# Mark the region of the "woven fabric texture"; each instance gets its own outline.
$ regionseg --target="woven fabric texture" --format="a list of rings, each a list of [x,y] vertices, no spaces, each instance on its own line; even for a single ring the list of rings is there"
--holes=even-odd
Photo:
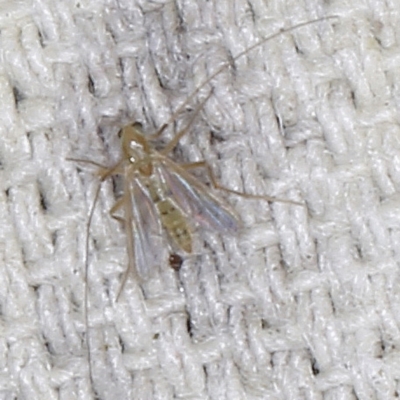
[[[214,399],[397,399],[400,379],[400,195],[400,43],[400,10],[396,2],[297,0],[249,1],[52,0],[8,1],[0,2],[0,277],[0,399]],[[163,261],[143,283],[130,277],[118,302],[116,298],[128,260],[124,224],[109,215],[121,188],[121,179],[109,179],[103,184],[90,229],[88,327],[84,318],[85,248],[88,217],[99,180],[99,166],[70,159],[91,160],[109,168],[121,158],[119,131],[127,123],[140,121],[145,132],[153,133],[187,102],[160,138],[161,146],[191,120],[195,110],[205,103],[170,158],[179,163],[206,159],[221,184],[234,190],[301,202],[303,206],[218,194],[240,217],[243,226],[237,235],[223,235],[196,226],[193,231],[194,252],[185,256],[179,272],[168,266],[168,248],[154,248]],[[238,54],[278,30],[328,15],[338,16],[281,34],[236,60]],[[188,101],[188,96],[224,64],[226,68]],[[194,171],[199,180],[209,181],[204,171]]]

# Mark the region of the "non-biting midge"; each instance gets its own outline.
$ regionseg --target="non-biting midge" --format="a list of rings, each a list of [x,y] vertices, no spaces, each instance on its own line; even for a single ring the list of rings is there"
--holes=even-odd
[[[118,299],[130,274],[140,280],[145,279],[150,275],[154,267],[165,263],[160,250],[166,244],[182,253],[191,254],[193,247],[192,233],[196,226],[202,226],[208,229],[213,229],[221,233],[235,234],[239,227],[239,220],[224,200],[214,194],[209,187],[196,178],[190,171],[195,168],[203,168],[207,173],[214,188],[245,197],[270,201],[279,201],[300,205],[296,202],[265,196],[249,195],[221,187],[216,181],[209,165],[204,161],[184,164],[180,164],[168,156],[187,132],[192,122],[212,93],[197,108],[187,126],[179,132],[161,149],[156,144],[166,127],[170,125],[199,91],[231,64],[226,63],[197,88],[173,114],[169,121],[152,134],[144,134],[138,124],[126,125],[120,132],[122,147],[122,156],[117,164],[109,168],[103,168],[100,172],[100,183],[113,176],[121,176],[123,181],[123,192],[109,213],[123,223],[127,242],[128,264],[120,285],[119,291],[116,297]],[[88,296],[89,238],[91,221],[100,190],[99,184],[90,212],[87,228],[85,271],[85,311],[87,328],[88,330]],[[280,31],[260,41],[233,58],[233,62],[262,44],[280,35],[308,25],[337,17],[326,17],[302,23]],[[182,257],[174,252],[170,254],[169,263],[172,268],[179,270],[183,261]],[[90,338],[87,332],[87,340],[90,378],[93,382],[90,354]]]

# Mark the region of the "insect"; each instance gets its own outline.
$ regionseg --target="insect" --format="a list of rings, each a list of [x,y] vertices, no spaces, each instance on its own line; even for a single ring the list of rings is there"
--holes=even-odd
[[[167,156],[175,147],[183,135],[187,133],[191,120],[163,149],[157,150],[142,132],[139,124],[126,125],[120,132],[123,156],[116,165],[104,171],[100,177],[101,182],[114,175],[123,176],[123,193],[112,208],[109,213],[124,224],[127,242],[128,256],[128,267],[124,274],[117,297],[118,299],[130,273],[140,280],[148,278],[154,267],[161,262],[164,233],[172,247],[191,255],[193,246],[192,232],[194,223],[226,234],[235,234],[239,228],[239,220],[235,213],[210,191],[209,187],[194,177],[189,171],[195,168],[203,168],[207,171],[213,187],[241,196],[271,201],[277,201],[300,205],[300,203],[266,196],[249,195],[219,186],[210,167],[205,161],[183,164],[178,164]],[[192,119],[197,115],[209,95],[197,109]],[[154,139],[159,136],[160,132],[155,132]],[[179,263],[174,256],[173,265]]]
[[[138,124],[133,124],[124,127],[120,132],[123,156],[117,165],[105,171],[101,176],[102,181],[117,174],[123,176],[123,194],[109,212],[124,223],[127,240],[128,254],[128,267],[124,275],[117,298],[128,279],[128,273],[136,274],[139,279],[148,278],[152,268],[160,262],[159,256],[163,253],[159,250],[163,245],[163,230],[173,247],[190,254],[193,247],[192,239],[193,225],[188,217],[197,223],[222,233],[233,233],[238,230],[239,222],[234,212],[224,205],[221,200],[211,193],[208,187],[187,171],[193,168],[208,167],[204,161],[180,165],[171,160],[167,155],[187,131],[188,126],[181,131],[161,150],[156,150],[144,136]],[[172,264],[177,266],[179,262],[177,254],[173,254]],[[210,170],[208,172],[215,187],[220,187],[216,182]],[[276,200],[269,197],[259,196],[270,201]],[[121,210],[122,216],[117,215]]]
[[[157,150],[155,144],[164,131],[176,118],[192,98],[209,82],[230,65],[224,64],[196,89],[166,123],[153,134],[145,135],[142,131],[140,125],[136,123],[123,127],[119,133],[122,145],[122,158],[114,167],[104,169],[100,174],[100,183],[110,177],[118,175],[123,177],[123,194],[111,209],[110,214],[124,223],[128,250],[128,266],[122,280],[117,297],[118,298],[130,273],[141,279],[148,277],[153,266],[160,263],[160,251],[153,251],[163,246],[163,231],[175,248],[189,254],[192,252],[192,240],[193,222],[215,230],[221,233],[234,233],[238,230],[239,222],[235,213],[220,199],[210,192],[209,187],[198,180],[189,171],[196,168],[205,168],[214,188],[245,197],[298,204],[295,202],[266,196],[250,195],[225,188],[218,184],[208,164],[204,161],[185,164],[179,164],[168,157],[180,140],[189,130],[190,126],[212,93],[198,106],[187,126],[179,132],[161,149]],[[261,40],[232,58],[235,61],[255,48],[280,35],[307,25],[337,17],[326,17],[298,24]],[[87,253],[89,244],[89,231],[94,209],[100,190],[99,185],[88,220]],[[88,259],[86,259],[86,271],[88,268]]]
[[[192,234],[195,224],[224,233],[233,234],[238,231],[239,221],[235,213],[203,183],[192,175],[191,170],[197,168],[205,168],[214,189],[221,189],[227,192],[247,197],[271,201],[282,201],[294,204],[298,203],[266,196],[249,195],[225,188],[218,184],[209,166],[205,161],[183,164],[178,164],[168,156],[174,149],[182,137],[189,132],[190,125],[212,93],[198,106],[188,124],[171,139],[163,148],[159,149],[155,144],[164,131],[176,118],[199,91],[226,68],[230,65],[225,63],[191,94],[183,105],[174,112],[170,120],[151,135],[145,135],[138,124],[126,125],[120,132],[122,147],[122,157],[117,164],[109,168],[102,168],[100,174],[100,183],[111,177],[120,176],[123,180],[123,192],[109,213],[123,223],[127,242],[128,265],[123,275],[117,297],[118,299],[130,274],[140,280],[148,277],[155,266],[162,264],[162,250],[167,240],[173,249],[188,254],[192,253],[193,245]],[[99,196],[101,185],[98,186],[90,212],[87,226],[85,272],[85,315],[87,330],[89,326],[88,315],[88,294],[89,246],[90,228],[96,203]],[[307,25],[332,18],[328,17],[305,22],[274,34],[260,41],[232,58],[235,61],[255,48],[279,35]],[[178,269],[182,266],[183,258],[174,251],[169,258],[171,268]],[[90,339],[88,334],[87,339],[90,375],[92,381],[90,353]]]

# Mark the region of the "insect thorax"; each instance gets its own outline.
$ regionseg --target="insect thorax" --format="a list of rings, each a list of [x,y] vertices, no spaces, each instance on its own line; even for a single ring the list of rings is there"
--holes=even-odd
[[[122,150],[123,148],[124,157],[134,163],[147,157],[151,154],[151,147],[146,139],[136,125],[128,125],[121,130]]]

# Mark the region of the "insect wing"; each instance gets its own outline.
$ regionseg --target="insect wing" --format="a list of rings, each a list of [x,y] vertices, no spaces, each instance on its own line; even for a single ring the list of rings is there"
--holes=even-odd
[[[163,160],[160,164],[159,170],[163,180],[173,195],[174,199],[185,213],[192,216],[194,220],[208,228],[214,229],[222,233],[233,233],[237,231],[239,226],[238,220],[231,211],[224,207],[218,199],[208,193],[209,189],[178,165],[168,160]]]
[[[160,222],[153,202],[146,187],[137,179],[133,179],[130,184],[130,191],[132,208],[134,237],[135,263],[138,273],[143,279],[150,275],[151,268],[159,264],[162,253],[159,249],[163,247]]]

